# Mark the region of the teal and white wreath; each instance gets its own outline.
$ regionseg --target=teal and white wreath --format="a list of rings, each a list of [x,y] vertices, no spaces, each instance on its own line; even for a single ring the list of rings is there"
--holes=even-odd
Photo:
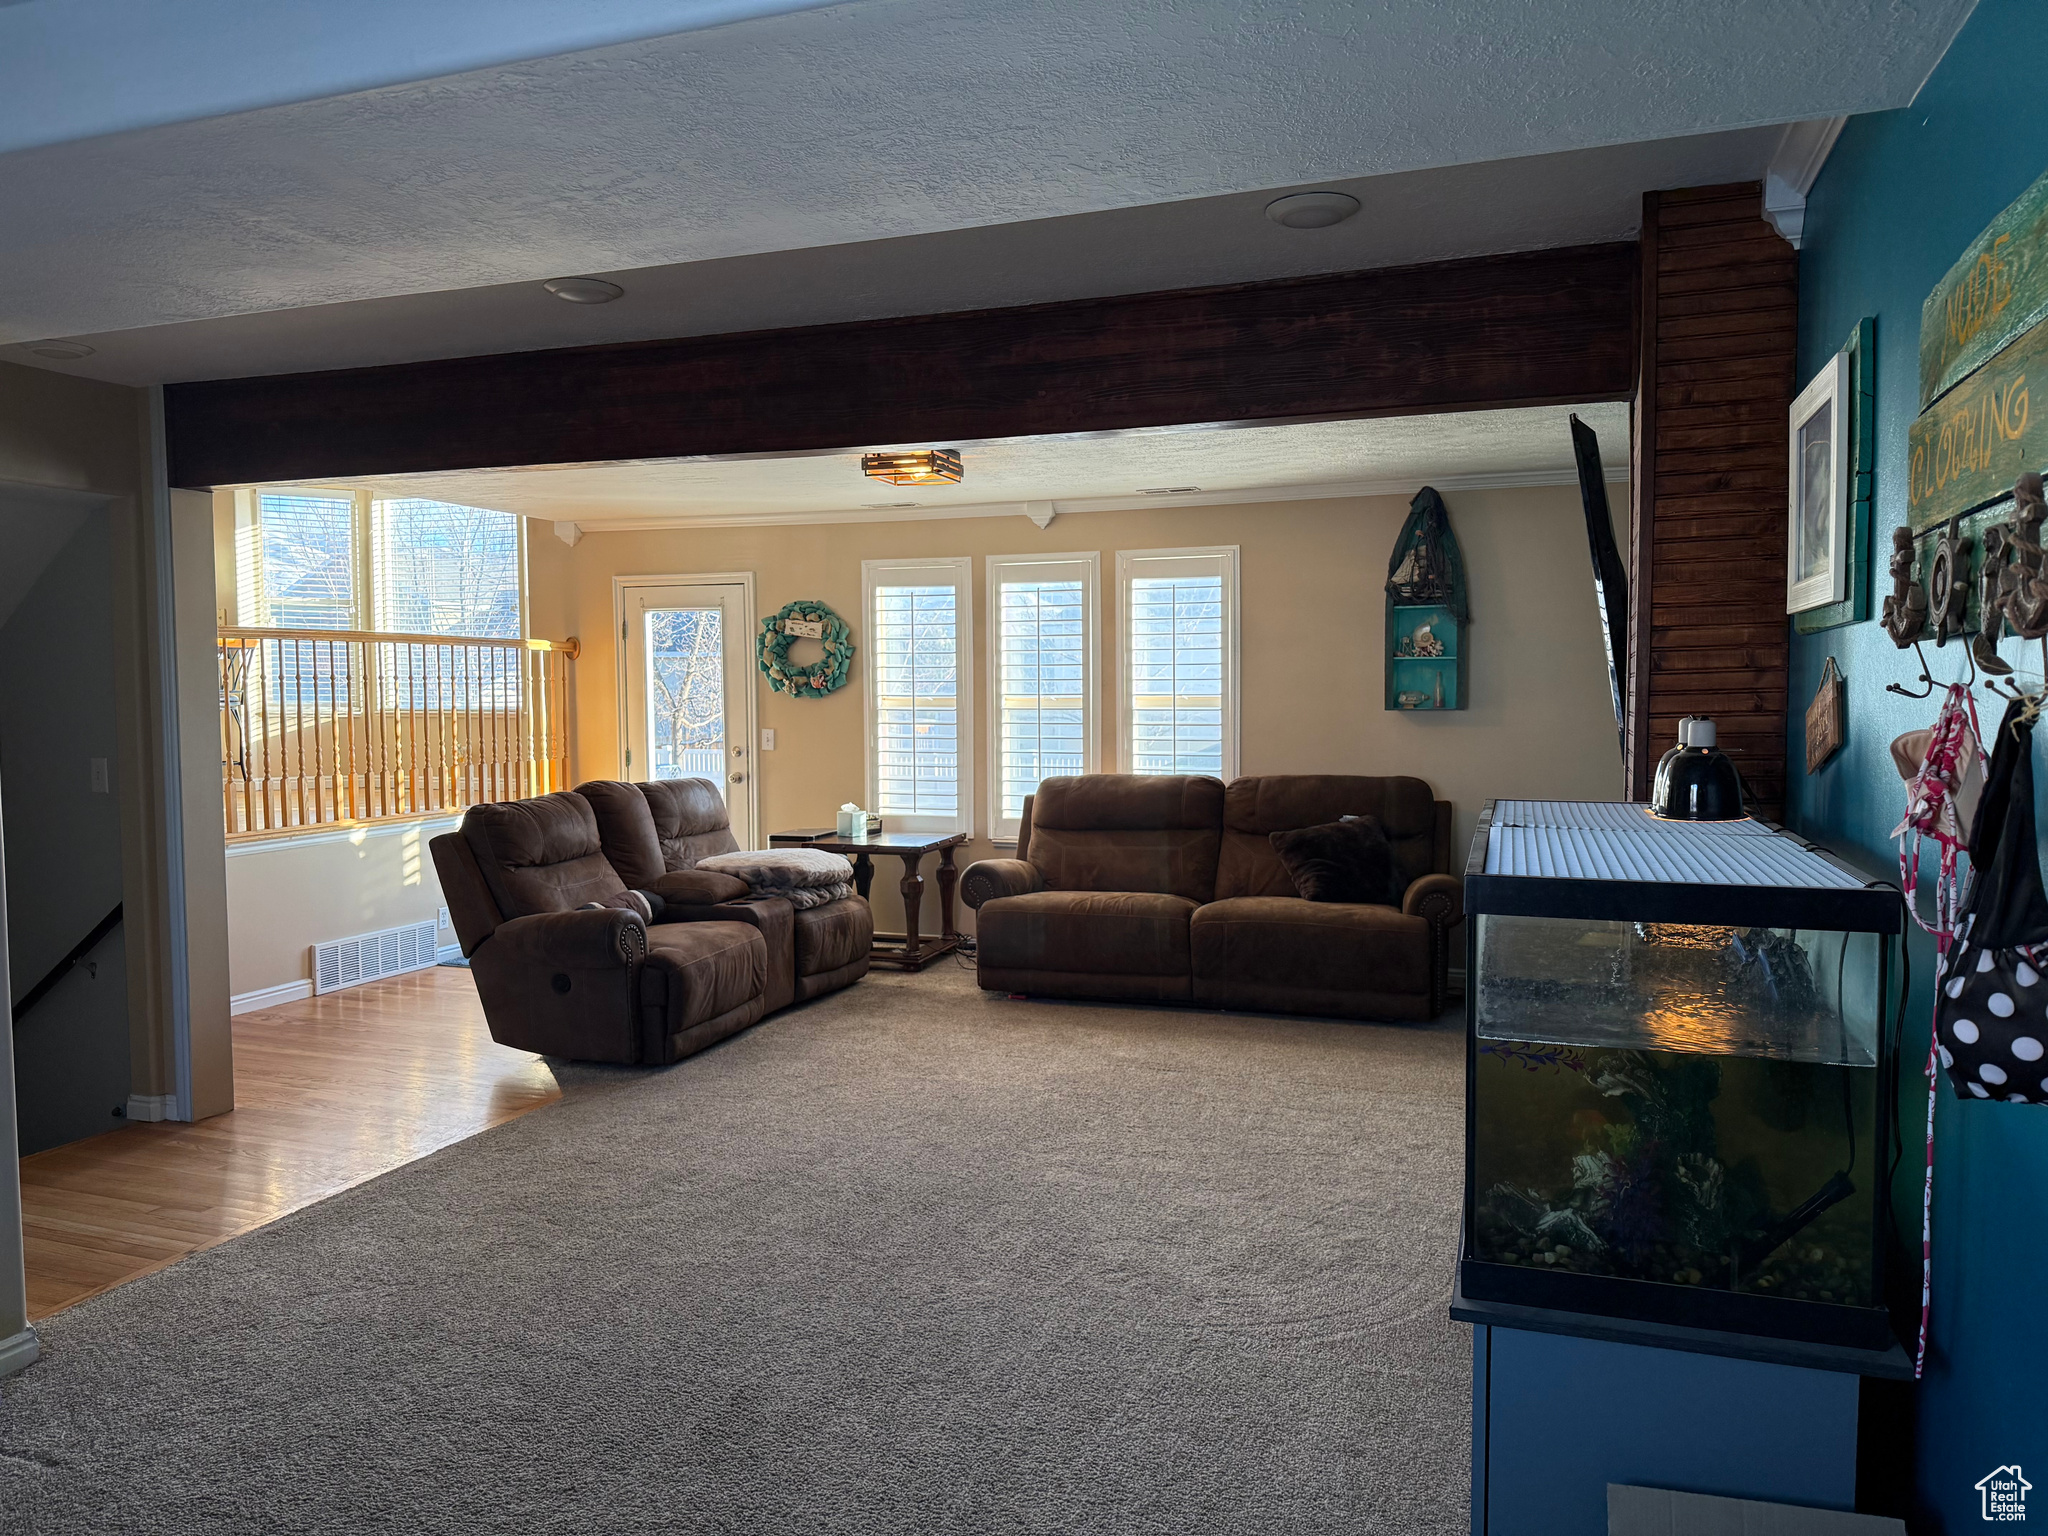
[[[825,604],[801,600],[786,605],[776,615],[763,619],[761,632],[757,637],[757,659],[760,670],[769,680],[771,689],[802,697],[822,697],[846,685],[854,650],[848,625]],[[808,666],[793,665],[788,655],[793,642],[800,639],[818,639],[825,650],[822,659]]]

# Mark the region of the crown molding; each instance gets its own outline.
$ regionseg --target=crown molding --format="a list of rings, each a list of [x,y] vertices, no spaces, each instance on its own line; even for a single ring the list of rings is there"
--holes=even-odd
[[[1763,206],[1766,217],[1795,250],[1801,247],[1807,199],[1848,118],[1836,117],[1787,124],[1772,158],[1764,182]]]
[[[1276,502],[1413,495],[1421,482],[1415,476],[1396,480],[1358,480],[1198,492],[1169,496],[1124,495],[1049,501],[1044,500],[890,508],[868,508],[750,514],[710,513],[699,516],[594,519],[580,516],[574,522],[583,534],[683,529],[904,522],[1021,516],[1045,526],[1053,516],[1174,506],[1254,505]],[[1429,477],[1427,482],[1442,492],[1543,488],[1578,484],[1575,469],[1465,474]],[[1627,469],[1609,469],[1605,477],[1610,484],[1627,484]],[[528,514],[547,520],[549,513]]]

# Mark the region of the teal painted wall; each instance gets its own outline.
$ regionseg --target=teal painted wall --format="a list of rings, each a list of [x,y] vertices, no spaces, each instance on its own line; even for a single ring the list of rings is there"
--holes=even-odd
[[[1893,527],[1905,521],[1905,436],[1916,409],[1919,308],[1931,288],[1981,228],[2048,168],[2048,94],[2030,85],[2048,54],[2048,5],[2039,0],[1983,0],[1912,108],[1850,121],[1811,196],[1800,266],[1800,383],[1818,371],[1864,314],[1876,317],[1878,355],[1874,613],[1889,585],[1883,573]],[[1944,1085],[1940,1098],[1935,1210],[1934,1328],[1929,1371],[1919,1398],[1917,1486],[1926,1530],[1952,1533],[1983,1528],[1974,1483],[1999,1465],[2019,1461],[2037,1487],[2035,1518],[2048,1522],[2048,1108],[1955,1100]],[[1903,787],[1887,756],[1892,737],[1931,722],[1935,701],[1913,702],[1883,692],[1887,681],[1910,682],[1917,669],[1911,652],[1896,652],[1874,621],[1793,639],[1789,822],[1877,870],[1897,867],[1888,835],[1903,809]],[[1916,946],[1901,1101],[1908,1145],[1893,1192],[1917,1260],[1921,1079],[1932,1000],[1932,947]],[[1849,735],[1846,750],[1814,776],[1803,775],[1803,713],[1830,653],[1849,678]],[[1963,677],[1962,647],[1929,653],[1943,682]],[[2009,641],[2004,652],[2016,665],[2038,672],[2040,648]],[[2003,705],[1979,690],[1980,716],[1991,730]]]

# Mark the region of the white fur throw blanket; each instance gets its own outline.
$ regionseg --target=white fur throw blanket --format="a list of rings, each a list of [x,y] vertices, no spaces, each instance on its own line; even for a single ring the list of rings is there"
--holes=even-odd
[[[738,852],[715,855],[697,861],[696,868],[729,874],[746,882],[753,897],[782,897],[800,911],[854,894],[851,863],[843,856],[821,850],[796,848]]]

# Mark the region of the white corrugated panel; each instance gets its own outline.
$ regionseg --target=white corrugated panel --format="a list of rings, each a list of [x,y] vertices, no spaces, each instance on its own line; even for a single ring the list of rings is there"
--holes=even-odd
[[[1722,828],[1751,827],[1751,834],[1700,836],[1700,824],[1663,822],[1648,817],[1639,807],[1617,804],[1612,808],[1636,819],[1590,824],[1591,816],[1556,826],[1540,822],[1565,816],[1552,808],[1563,805],[1576,815],[1598,803],[1501,802],[1489,836],[1486,873],[1497,875],[1712,885],[1738,885],[1855,890],[1866,882],[1811,852],[1794,839],[1750,823],[1714,823]],[[1525,824],[1503,824],[1502,806],[1538,807]]]
[[[1659,822],[1651,816],[1647,806],[1640,803],[1502,800],[1495,803],[1493,826],[1606,829],[1632,832],[1648,826],[1657,831],[1692,836],[1747,836],[1770,837],[1776,835],[1768,826],[1751,819],[1717,822]]]

